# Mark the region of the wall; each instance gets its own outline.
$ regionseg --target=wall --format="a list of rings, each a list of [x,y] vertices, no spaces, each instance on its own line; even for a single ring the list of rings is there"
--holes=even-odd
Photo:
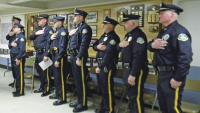
[[[22,22],[21,22],[23,26],[25,23],[25,16],[23,15],[9,15],[7,16],[1,16],[0,19],[0,48],[8,48],[7,44],[8,42],[5,37],[6,37],[6,34],[10,31],[11,27],[11,21],[13,16],[14,16],[18,17],[22,19]]]
[[[199,36],[200,24],[199,19],[200,21],[200,16],[198,11],[200,11],[200,1],[198,0],[174,0],[173,2],[178,5],[184,9],[184,11],[179,17],[179,23],[180,23],[188,29],[191,34],[192,38],[192,47],[194,55],[193,56],[193,61],[191,65],[190,76],[188,76],[188,79],[195,80],[200,80],[200,75],[199,77],[200,69],[200,53],[199,44],[200,40]]]

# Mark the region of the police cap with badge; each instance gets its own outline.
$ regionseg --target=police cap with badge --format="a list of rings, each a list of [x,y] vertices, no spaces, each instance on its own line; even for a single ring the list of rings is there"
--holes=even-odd
[[[160,7],[159,12],[167,11],[171,10],[169,11],[173,11],[179,15],[182,11],[183,13],[183,9],[173,4],[169,4],[161,3]]]
[[[108,17],[107,15],[104,19],[103,24],[112,24],[113,26],[117,26],[116,25],[120,23],[118,22],[117,21],[113,19]]]
[[[130,20],[139,20],[140,16],[138,15],[129,14],[128,16],[128,14],[124,14],[123,17],[123,18],[122,22],[126,22]]]
[[[45,14],[42,14],[37,17],[38,20],[43,19],[47,19],[48,21],[49,15]]]
[[[58,21],[64,22],[65,18],[66,17],[58,16],[54,18],[55,22],[59,22]]]
[[[17,20],[20,22],[21,22],[21,19],[17,17],[13,16],[12,21]]]
[[[75,17],[77,15],[83,16],[85,18],[88,14],[88,13],[82,10],[80,10],[76,8],[75,7],[74,13]]]

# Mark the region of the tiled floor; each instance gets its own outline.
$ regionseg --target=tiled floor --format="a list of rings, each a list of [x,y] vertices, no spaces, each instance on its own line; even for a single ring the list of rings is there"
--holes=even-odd
[[[4,69],[0,69],[0,108],[0,113],[72,113],[72,109],[68,107],[70,105],[66,104],[61,106],[56,107],[52,105],[53,101],[48,99],[48,97],[40,97],[40,94],[34,94],[30,92],[30,88],[27,87],[25,92],[26,92],[25,96],[21,97],[15,98],[12,97],[12,93],[13,89],[9,87],[8,86],[9,83],[13,81],[12,80],[11,72],[8,73],[7,72],[5,78],[3,75]],[[90,102],[89,109],[89,110],[82,113],[94,113],[94,107],[93,109],[91,104]],[[158,113],[154,111],[154,112],[148,109],[146,109],[146,113]],[[37,82],[36,80],[36,85],[38,85]],[[122,113],[124,112],[119,112]]]

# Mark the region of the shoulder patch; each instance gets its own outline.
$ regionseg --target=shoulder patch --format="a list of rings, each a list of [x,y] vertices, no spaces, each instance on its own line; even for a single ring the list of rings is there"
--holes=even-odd
[[[164,34],[166,35],[162,36],[162,39],[166,41],[170,38],[169,34]]]
[[[185,42],[186,41],[189,39],[187,35],[183,33],[182,33],[178,35],[178,40],[181,41]]]
[[[140,44],[144,44],[145,41],[144,40],[142,37],[138,37],[136,42]]]
[[[89,31],[87,29],[83,29],[82,32],[82,34],[85,34]]]
[[[61,32],[61,36],[65,36],[66,34],[66,32]]]
[[[51,30],[50,29],[49,34],[53,34],[53,31]]]
[[[109,43],[112,45],[115,45],[116,44],[115,40],[111,40]]]
[[[20,41],[23,42],[25,41],[24,38],[20,38]]]

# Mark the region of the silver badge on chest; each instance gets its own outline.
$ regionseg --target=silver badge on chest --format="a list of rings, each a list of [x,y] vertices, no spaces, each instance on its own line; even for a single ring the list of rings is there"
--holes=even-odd
[[[128,42],[132,41],[132,37],[130,35],[128,38]]]
[[[166,35],[162,36],[162,40],[163,40],[167,41],[170,37],[169,34],[164,34]]]
[[[106,38],[105,36],[103,40],[104,42],[108,40],[108,39],[107,35]]]

